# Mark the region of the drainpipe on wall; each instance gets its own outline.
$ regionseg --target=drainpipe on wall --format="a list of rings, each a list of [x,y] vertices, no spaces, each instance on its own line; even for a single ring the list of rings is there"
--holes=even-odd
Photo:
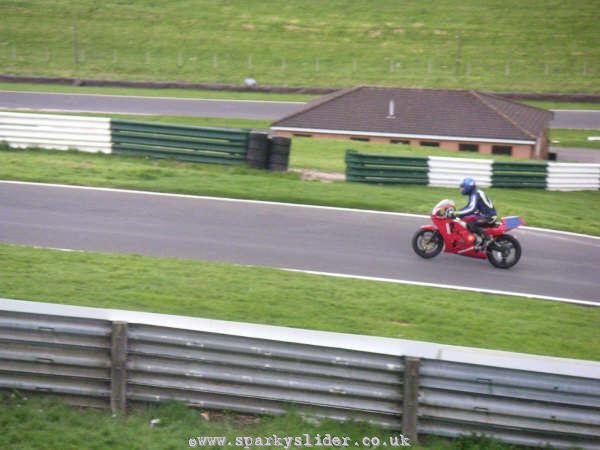
[[[535,151],[535,159],[540,159],[541,147],[541,140],[539,136],[536,138]]]

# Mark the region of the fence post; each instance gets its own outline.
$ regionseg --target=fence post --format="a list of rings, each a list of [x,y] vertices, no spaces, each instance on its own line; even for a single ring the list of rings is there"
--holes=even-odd
[[[112,322],[111,347],[111,393],[110,399],[111,409],[113,413],[125,413],[126,409],[126,399],[127,377],[126,365],[127,357],[127,322]]]
[[[405,359],[403,393],[402,420],[402,434],[410,440],[411,445],[418,443],[418,403],[419,381],[420,358],[406,357]]]

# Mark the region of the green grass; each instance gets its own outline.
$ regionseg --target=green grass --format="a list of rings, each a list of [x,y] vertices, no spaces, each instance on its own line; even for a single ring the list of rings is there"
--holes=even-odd
[[[242,84],[245,77],[252,76],[261,84],[299,86],[325,86],[340,87],[368,84],[523,91],[600,92],[600,29],[597,25],[597,2],[593,0],[571,2],[536,0],[522,2],[515,0],[466,0],[459,3],[449,0],[425,4],[416,0],[398,2],[394,0],[366,1],[337,0],[324,3],[316,0],[283,2],[272,0],[251,3],[180,0],[166,3],[148,0],[95,2],[91,0],[29,1],[8,0],[3,2],[0,36],[0,65],[5,73],[19,74],[141,80],[174,80]]]
[[[249,169],[243,166],[227,167],[111,155],[35,150],[0,150],[0,179],[19,180],[109,187],[189,194],[347,207],[427,214],[441,198],[453,198],[460,202],[459,189],[433,188],[422,186],[380,186],[355,183],[325,183],[317,181],[302,181],[298,172],[274,173]],[[493,200],[501,215],[522,215],[529,225],[591,234],[600,236],[600,209],[589,207],[599,202],[599,191],[553,192],[536,189],[509,189],[491,188],[486,190]],[[293,146],[292,155],[297,151]]]
[[[306,102],[313,99],[316,95],[300,94],[287,94],[244,91],[207,90],[172,88],[146,88],[81,86],[56,84],[18,83],[6,82],[0,82],[0,90],[11,91],[38,92],[85,94],[137,96],[212,99],[254,100],[296,102]]]
[[[155,258],[137,255],[67,252],[0,244],[0,265],[3,269],[0,281],[0,297],[190,316],[328,331],[370,335],[592,360],[600,360],[597,338],[600,309],[515,297],[464,292],[434,288],[369,281],[343,279],[264,268],[170,258]]]
[[[310,168],[331,172],[345,172],[345,157],[346,150],[350,149],[365,153],[395,156],[414,156],[418,157],[439,156],[460,158],[491,159],[492,156],[474,152],[462,152],[439,149],[434,149],[430,147],[383,143],[354,141],[339,139],[326,139],[299,137],[294,137],[292,143],[293,150],[290,155],[290,163],[293,167]],[[493,159],[500,161],[516,161],[509,156],[494,155]]]
[[[245,129],[266,130],[270,127],[271,121],[266,120],[208,117],[175,116],[143,115],[130,115],[108,114],[97,114],[84,114],[96,117],[108,117],[116,119],[120,119],[147,122],[153,122],[184,125],[206,127],[242,128]]]
[[[205,436],[224,436],[235,445],[236,437],[299,436],[320,434],[323,438],[327,435],[350,438],[351,448],[365,448],[352,445],[366,437],[377,437],[383,441],[399,434],[364,424],[350,423],[342,424],[331,420],[309,421],[293,411],[281,416],[264,416],[254,417],[224,413],[209,412],[209,421],[202,416],[203,410],[192,409],[175,402],[134,407],[127,416],[113,416],[109,412],[69,407],[56,397],[42,397],[22,392],[0,394],[0,421],[3,431],[0,435],[0,448],[15,450],[35,449],[94,450],[174,450],[188,448],[190,439]],[[508,450],[522,448],[479,437],[465,437],[452,441],[431,437],[422,445],[410,445],[412,449],[463,450]],[[195,448],[245,448],[226,445],[222,447],[216,445]],[[152,419],[161,419],[157,425],[149,426]],[[275,448],[262,446],[251,446],[255,449]]]
[[[584,102],[566,102],[544,101],[522,101],[520,102],[541,108],[551,110],[561,109],[562,110],[596,110],[600,109],[600,103]]]
[[[600,149],[600,140],[590,141],[587,138],[592,136],[600,138],[600,130],[587,130],[565,129],[550,129],[550,135],[551,145],[559,147],[571,147],[595,149]]]
[[[208,127],[240,128],[247,129],[266,130],[270,127],[271,121],[265,120],[210,117],[174,116],[148,115],[119,114],[107,113],[77,113],[76,116],[102,117],[147,122],[162,123],[193,126]],[[54,112],[53,110],[52,115],[66,115],[73,116],[72,112]],[[0,111],[17,112],[23,112],[18,110],[0,108]],[[42,110],[40,113],[45,114]]]

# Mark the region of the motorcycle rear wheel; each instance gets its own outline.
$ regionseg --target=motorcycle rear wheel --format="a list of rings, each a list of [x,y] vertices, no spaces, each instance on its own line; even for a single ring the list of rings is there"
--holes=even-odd
[[[511,235],[501,235],[488,245],[486,252],[489,262],[495,267],[505,269],[512,267],[519,261],[521,254],[521,247],[519,241]]]
[[[415,233],[412,239],[412,247],[416,254],[427,259],[435,257],[443,250],[444,242],[442,237],[439,232],[425,229],[421,229]]]

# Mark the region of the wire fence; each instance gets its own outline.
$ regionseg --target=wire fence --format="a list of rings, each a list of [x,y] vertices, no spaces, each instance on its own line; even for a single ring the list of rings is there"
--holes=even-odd
[[[123,78],[138,79],[172,78],[194,81],[242,83],[245,78],[251,77],[263,84],[302,84],[335,86],[340,83],[345,85],[391,83],[401,82],[416,85],[456,84],[512,89],[521,86],[530,90],[546,90],[555,87],[554,91],[562,91],[566,87],[579,85],[586,91],[600,90],[600,59],[584,56],[567,58],[563,60],[538,60],[533,63],[529,60],[500,55],[484,60],[450,54],[412,57],[371,55],[341,58],[331,49],[316,57],[303,56],[300,50],[274,49],[270,54],[247,52],[218,52],[199,49],[181,48],[177,50],[156,48],[136,49],[114,48],[100,50],[73,43],[72,48],[51,46],[33,47],[13,43],[0,46],[0,62],[5,73],[42,73],[48,75],[77,75],[86,76],[101,73]]]

